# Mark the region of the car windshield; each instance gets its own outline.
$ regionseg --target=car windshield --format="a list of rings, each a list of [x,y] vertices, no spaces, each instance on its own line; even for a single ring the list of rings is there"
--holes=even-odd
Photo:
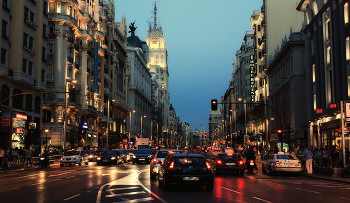
[[[66,156],[79,155],[80,153],[80,151],[68,151],[63,154]]]
[[[235,154],[232,155],[222,154],[218,156],[220,157],[219,158],[223,160],[231,159],[235,159],[239,158],[239,156]]]
[[[140,149],[142,150],[138,150],[136,154],[151,154],[151,151],[148,149]]]
[[[102,154],[106,155],[115,155],[115,151],[107,151]]]
[[[168,155],[170,154],[174,154],[181,153],[181,151],[174,151],[168,150],[170,151],[159,151],[157,155],[157,158],[164,158]]]
[[[94,151],[88,151],[88,154],[94,154]]]
[[[128,150],[128,153],[132,153],[134,154],[138,151],[136,150]]]
[[[205,162],[204,158],[200,157],[176,157],[174,160],[174,162],[176,166],[188,164],[205,164]]]
[[[294,156],[290,155],[277,155],[277,159],[281,159],[292,160],[296,160],[298,159]]]

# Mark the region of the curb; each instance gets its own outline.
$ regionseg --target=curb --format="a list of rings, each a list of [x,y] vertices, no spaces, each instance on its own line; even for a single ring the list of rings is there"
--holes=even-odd
[[[303,173],[300,175],[310,178],[323,180],[337,182],[343,183],[350,184],[350,179],[350,178],[348,178],[349,180],[347,181],[348,180],[344,180],[336,178],[321,176],[310,175]],[[345,177],[344,179],[346,179]]]

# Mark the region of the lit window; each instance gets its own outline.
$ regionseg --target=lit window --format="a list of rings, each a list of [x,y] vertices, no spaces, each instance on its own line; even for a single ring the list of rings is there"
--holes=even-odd
[[[315,64],[313,64],[312,67],[313,81],[313,82],[317,82],[315,80],[315,74],[316,76],[315,69]]]
[[[350,60],[350,41],[348,36],[345,41],[346,45],[346,59],[349,60]]]
[[[331,47],[327,47],[327,65],[331,63]]]
[[[344,5],[344,22],[345,24],[349,23],[349,13],[348,8],[349,10],[348,6],[348,2],[347,1]]]

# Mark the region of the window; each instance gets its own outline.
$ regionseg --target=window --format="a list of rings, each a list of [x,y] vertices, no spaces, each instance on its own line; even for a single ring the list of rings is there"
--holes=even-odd
[[[1,64],[6,65],[7,65],[6,62],[7,62],[6,58],[7,60],[7,50],[6,50],[2,48],[1,49],[1,62],[0,60]]]
[[[327,47],[327,56],[326,54],[327,57],[326,59],[327,61],[326,60],[327,64],[326,62],[327,65],[331,63],[331,47]]]
[[[330,21],[329,19],[326,23],[325,30],[325,40],[329,40],[331,36],[330,37],[331,32],[331,28],[330,25],[331,27]]]
[[[2,85],[1,88],[1,99],[0,97],[1,101],[2,101],[7,98],[9,97],[9,91],[10,93],[9,88],[7,85]],[[9,106],[9,99],[8,99],[1,104],[3,105]]]
[[[46,48],[44,47],[42,47],[42,61],[45,62],[46,62]]]
[[[40,115],[41,104],[40,97],[36,96],[35,99],[35,104],[34,111],[35,113],[39,113]]]
[[[47,39],[47,25],[45,24],[43,24],[43,37],[46,41]]]
[[[19,95],[12,97],[12,107],[19,109],[23,109],[23,95]],[[21,93],[23,92],[17,89],[15,89],[14,88],[12,96],[13,95],[15,95]]]
[[[32,111],[32,95],[28,94],[27,96],[26,94],[26,110],[28,111]]]
[[[41,80],[43,82],[45,82],[45,71],[46,70],[42,69]]]
[[[27,60],[25,59],[23,59],[22,68],[22,70],[25,74],[27,71]]]
[[[48,4],[45,0],[44,2],[43,11],[43,15],[47,17],[48,17]]]
[[[24,32],[23,39],[23,46],[28,47],[28,35],[25,33]]]
[[[350,60],[350,41],[348,36],[345,41],[346,45],[346,59],[349,60]]]
[[[161,59],[163,59],[163,55],[161,55]]]
[[[31,77],[33,73],[33,63],[29,61],[28,66],[28,73]]]
[[[27,21],[28,17],[29,10],[26,6],[24,9],[24,21]]]
[[[158,55],[156,55],[156,59],[158,59]]]
[[[29,47],[27,47],[31,49],[34,50],[34,38],[30,37],[29,38]]]
[[[5,41],[9,41],[8,36],[7,29],[8,31],[7,27],[8,29],[8,22],[7,22],[4,20],[2,20],[2,39],[7,40]]]

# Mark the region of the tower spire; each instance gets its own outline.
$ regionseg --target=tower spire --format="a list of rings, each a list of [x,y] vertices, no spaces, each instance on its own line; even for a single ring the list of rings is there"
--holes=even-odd
[[[157,29],[157,10],[156,3],[155,1],[154,8],[154,12],[153,10],[154,16],[154,29]]]

